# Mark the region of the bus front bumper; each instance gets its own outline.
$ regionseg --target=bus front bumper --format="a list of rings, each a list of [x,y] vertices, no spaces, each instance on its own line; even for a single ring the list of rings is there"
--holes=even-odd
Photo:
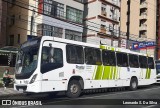
[[[24,92],[28,92],[39,93],[41,90],[40,82],[36,81],[38,82],[35,82],[31,84],[14,84],[14,90]]]

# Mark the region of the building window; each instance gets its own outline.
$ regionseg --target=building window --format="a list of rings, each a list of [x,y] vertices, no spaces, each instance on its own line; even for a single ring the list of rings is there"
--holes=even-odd
[[[17,43],[20,44],[20,34],[18,34]]]
[[[61,28],[57,27],[44,24],[41,24],[37,26],[37,31],[38,35],[43,36],[41,35],[46,36],[50,36],[62,38],[63,32],[63,28]]]
[[[44,0],[44,14],[51,15],[52,5],[52,0]]]
[[[12,46],[14,45],[14,35],[10,35],[9,38],[9,45]]]
[[[65,31],[65,38],[70,40],[81,41],[82,41],[82,33],[76,31],[66,30]]]
[[[68,14],[66,16],[68,20],[79,23],[82,23],[83,16],[83,12],[80,10],[75,9],[71,7],[67,6],[66,14]]]
[[[62,38],[63,33],[63,29],[62,28],[54,27],[53,26],[52,32],[52,36]]]
[[[60,18],[64,18],[64,4],[59,3],[55,1],[49,0],[44,0],[44,4],[43,2],[44,5],[43,6],[44,14],[50,15],[51,16]],[[40,6],[39,6],[40,8],[42,7]]]
[[[53,1],[52,10],[51,16],[52,15],[59,18],[64,18],[64,5],[60,3]]]
[[[73,0],[81,3],[84,3],[84,0]]]

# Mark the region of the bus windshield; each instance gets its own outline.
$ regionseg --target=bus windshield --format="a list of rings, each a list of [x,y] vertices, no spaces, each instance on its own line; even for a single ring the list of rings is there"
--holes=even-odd
[[[16,71],[16,78],[29,78],[37,67],[38,54],[39,46],[39,41],[38,43],[36,42],[32,43],[34,42],[26,42],[26,43],[22,45],[20,51],[18,53],[15,67]]]
[[[38,50],[38,47],[34,47],[30,46],[30,47],[25,48],[20,51],[19,51],[17,59],[16,68],[16,74],[23,74],[32,72],[36,69],[37,65]]]

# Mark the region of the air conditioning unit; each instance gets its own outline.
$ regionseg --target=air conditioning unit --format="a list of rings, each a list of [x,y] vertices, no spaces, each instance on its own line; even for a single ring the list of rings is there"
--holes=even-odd
[[[114,9],[114,7],[112,5],[110,9],[111,9],[112,12]]]
[[[111,24],[109,24],[109,31],[113,31],[113,25]]]
[[[117,17],[114,17],[113,20],[117,21]]]

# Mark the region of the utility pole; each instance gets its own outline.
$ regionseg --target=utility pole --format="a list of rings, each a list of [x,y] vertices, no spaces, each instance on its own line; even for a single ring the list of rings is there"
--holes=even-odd
[[[31,37],[32,36],[33,28],[34,20],[35,10],[33,8],[31,19],[30,32]]]
[[[127,16],[127,34],[126,32],[127,38],[127,47],[125,48],[129,49],[129,41],[130,27],[130,6],[131,0],[128,0],[127,3],[128,7]]]

